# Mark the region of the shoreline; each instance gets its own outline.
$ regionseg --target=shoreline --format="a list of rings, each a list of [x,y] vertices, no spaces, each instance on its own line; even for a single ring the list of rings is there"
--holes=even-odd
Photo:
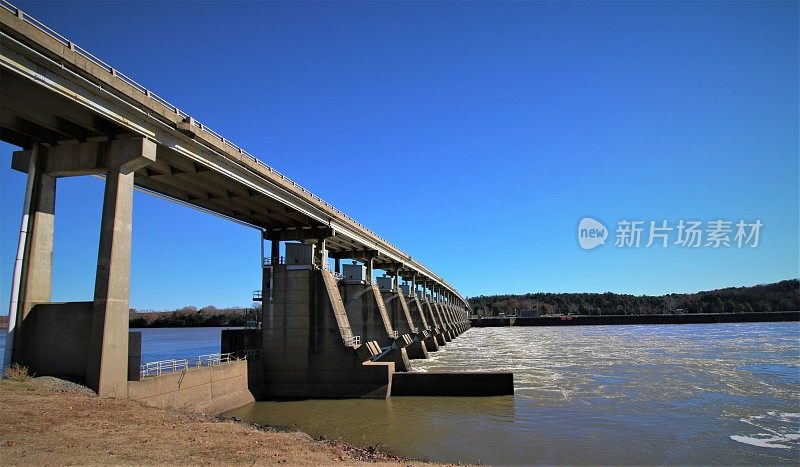
[[[785,322],[800,321],[800,311],[782,311],[778,312],[719,313],[640,315],[581,315],[559,316],[525,317],[497,317],[471,318],[471,327],[545,326],[598,325],[630,325],[643,324],[647,325],[660,324],[707,324],[730,323],[777,322]]]
[[[117,464],[124,463],[147,464],[269,464],[283,463],[310,465],[384,463],[408,465],[436,465],[383,452],[376,447],[361,448],[343,442],[313,437],[303,432],[241,421],[232,417],[204,415],[175,408],[157,409],[132,400],[101,398],[76,384],[54,378],[35,378],[28,382],[0,379],[0,395],[4,402],[0,407],[0,415],[5,423],[0,426],[0,457],[8,464]]]

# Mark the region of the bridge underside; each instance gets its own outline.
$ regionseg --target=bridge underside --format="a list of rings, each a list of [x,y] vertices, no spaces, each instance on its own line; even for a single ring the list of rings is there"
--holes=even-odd
[[[325,285],[330,311],[308,296],[307,311],[300,312],[296,303],[267,294],[263,313],[270,313],[271,324],[295,311],[309,320],[298,324],[310,336],[339,332],[335,340],[329,336],[322,348],[316,339],[292,343],[294,351],[305,355],[311,371],[298,381],[302,367],[292,368],[291,384],[306,384],[305,396],[381,394],[381,390],[361,391],[375,382],[370,378],[392,366],[383,362],[407,362],[407,348],[416,347],[415,355],[425,355],[467,328],[467,303],[449,284],[409,256],[303,188],[178,111],[118,74],[29,20],[24,14],[0,8],[0,139],[24,149],[13,154],[11,167],[28,174],[15,284],[6,355],[41,375],[54,374],[83,380],[102,395],[126,397],[129,372],[128,325],[133,191],[134,187],[261,229],[264,240],[272,241],[271,253],[263,258],[262,288],[266,294],[284,279],[288,290],[307,279],[280,278],[272,274],[301,266]],[[52,259],[58,177],[101,176],[105,181],[94,295],[89,301],[67,304],[51,303]],[[353,333],[347,334],[354,310],[341,303],[340,289],[328,266],[331,258],[338,273],[343,258],[363,262],[373,294],[372,305],[381,315],[384,335],[364,335],[362,343],[355,343]],[[400,276],[408,281],[406,324],[388,318],[385,301],[371,284],[374,269],[382,269],[393,275],[392,293],[397,293]],[[353,391],[312,389],[337,386],[317,381],[330,355],[340,355],[361,379],[363,370],[370,372],[361,390]],[[308,250],[303,259],[287,265],[279,249],[282,241]],[[264,340],[265,364],[279,346]],[[57,316],[73,316],[78,327],[59,325]],[[303,358],[287,357],[284,365],[302,364]],[[54,351],[61,356],[56,363],[45,362]],[[324,315],[327,328],[321,328],[317,318]],[[415,297],[422,286],[422,301]]]

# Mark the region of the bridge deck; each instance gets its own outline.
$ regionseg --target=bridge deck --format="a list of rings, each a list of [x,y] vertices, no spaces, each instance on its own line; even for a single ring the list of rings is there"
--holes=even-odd
[[[455,288],[422,264],[317,196],[264,163],[88,52],[2,0],[0,6],[0,139],[24,148],[41,142],[51,147],[105,140],[126,134],[140,135],[158,143],[156,161],[135,173],[134,185],[159,194],[261,228],[278,237],[288,233],[296,236],[299,230],[314,239],[315,229],[330,229],[332,235],[326,241],[326,248],[332,252],[375,252],[375,266],[397,268],[440,286],[468,305]]]

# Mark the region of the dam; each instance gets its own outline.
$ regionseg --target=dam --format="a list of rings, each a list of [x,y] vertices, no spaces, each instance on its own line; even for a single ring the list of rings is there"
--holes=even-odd
[[[83,382],[102,396],[138,399],[157,406],[177,405],[215,413],[261,398],[386,398],[393,395],[447,394],[446,388],[457,386],[462,395],[494,395],[513,392],[513,375],[504,372],[473,375],[416,375],[412,361],[425,358],[469,329],[470,304],[451,284],[408,254],[177,107],[5,0],[0,5],[0,140],[23,148],[11,154],[11,167],[28,175],[14,274],[4,366],[16,362],[38,375],[50,375]],[[221,354],[201,356],[195,361],[141,362],[141,337],[128,329],[133,189],[141,190],[251,227],[260,233],[262,275],[257,296],[262,302],[262,327],[254,336],[251,330],[225,336]],[[56,190],[59,178],[93,176],[105,179],[94,295],[83,301],[63,303],[51,301]]]

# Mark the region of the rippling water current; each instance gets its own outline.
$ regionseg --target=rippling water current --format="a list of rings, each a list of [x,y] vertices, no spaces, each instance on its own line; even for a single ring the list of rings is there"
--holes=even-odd
[[[415,371],[514,371],[516,392],[514,396],[482,398],[433,398],[397,397],[386,400],[352,400],[277,402],[258,402],[228,414],[246,420],[294,429],[363,446],[379,445],[384,450],[418,459],[491,463],[625,463],[630,464],[685,463],[800,463],[800,323],[750,323],[738,324],[472,328],[428,359],[412,361]]]

